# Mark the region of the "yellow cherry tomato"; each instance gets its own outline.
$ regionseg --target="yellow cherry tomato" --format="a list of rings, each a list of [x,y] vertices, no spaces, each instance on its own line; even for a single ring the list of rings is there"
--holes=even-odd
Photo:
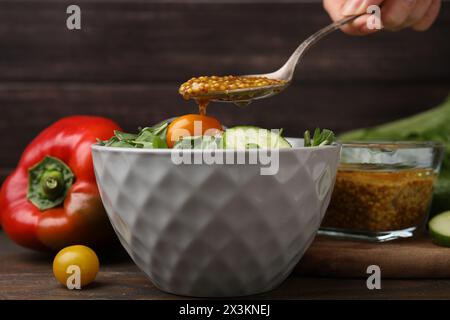
[[[53,261],[53,273],[57,280],[64,286],[68,286],[67,280],[70,276],[72,281],[78,275],[80,280],[79,282],[81,287],[83,287],[94,281],[95,278],[99,270],[99,261],[95,252],[91,249],[83,245],[74,245],[65,248],[58,252]]]

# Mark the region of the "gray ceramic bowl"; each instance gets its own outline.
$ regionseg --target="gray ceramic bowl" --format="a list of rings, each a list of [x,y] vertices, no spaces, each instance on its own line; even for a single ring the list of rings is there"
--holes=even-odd
[[[139,268],[144,271],[155,285],[163,291],[187,296],[210,297],[240,296],[261,293],[275,288],[289,275],[313,240],[329,203],[339,159],[340,145],[309,148],[304,148],[302,139],[289,139],[294,148],[279,150],[279,171],[273,175],[261,175],[261,164],[176,164],[173,160],[173,150],[163,150],[116,148],[92,146],[95,171],[102,199],[111,222],[122,244]],[[248,155],[262,150],[221,150],[216,152],[233,156]],[[192,156],[202,150],[190,150]]]

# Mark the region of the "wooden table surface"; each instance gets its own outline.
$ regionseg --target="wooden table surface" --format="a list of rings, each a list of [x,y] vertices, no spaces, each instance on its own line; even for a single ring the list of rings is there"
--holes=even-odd
[[[51,267],[52,257],[44,254],[34,252],[18,247],[6,238],[4,233],[0,231],[0,299],[188,299],[159,291],[133,263],[126,255],[106,261],[102,260],[102,266],[96,281],[92,286],[81,290],[68,290],[58,284],[53,276]],[[254,299],[450,299],[450,279],[381,280],[382,290],[367,290],[365,279],[353,279],[314,277],[305,276],[294,272],[281,286],[270,292],[260,295],[248,297]]]

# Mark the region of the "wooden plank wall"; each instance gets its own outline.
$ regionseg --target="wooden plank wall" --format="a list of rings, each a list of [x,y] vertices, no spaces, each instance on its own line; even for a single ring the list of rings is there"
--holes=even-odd
[[[0,182],[15,165],[24,147],[40,130],[60,117],[75,114],[94,114],[114,118],[128,131],[172,116],[195,111],[193,102],[184,102],[177,92],[179,84],[194,75],[209,74],[245,74],[271,71],[279,67],[302,40],[329,22],[320,1],[232,0],[215,1],[211,0],[166,1],[162,0],[77,0],[82,10],[82,31],[68,31],[65,25],[66,7],[75,2],[63,0],[0,0],[0,137],[2,146],[0,156]],[[357,127],[373,125],[421,111],[436,105],[448,95],[450,80],[450,3],[445,2],[438,20],[432,29],[424,33],[405,31],[397,33],[384,32],[368,37],[350,37],[337,32],[311,50],[298,68],[294,85],[282,95],[241,108],[223,104],[212,105],[208,111],[228,125],[251,124],[271,128],[283,127],[288,135],[299,135],[304,129],[318,126],[331,128],[338,132]]]

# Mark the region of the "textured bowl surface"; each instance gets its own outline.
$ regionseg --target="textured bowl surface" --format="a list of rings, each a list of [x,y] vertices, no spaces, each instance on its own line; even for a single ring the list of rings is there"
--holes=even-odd
[[[171,158],[171,150],[128,149],[93,146],[94,167],[102,199],[111,222],[122,244],[140,269],[144,271],[156,286],[164,291],[187,296],[210,297],[240,296],[265,292],[279,285],[290,273],[311,243],[319,227],[329,202],[335,178],[339,157],[340,145],[315,148],[296,147],[279,151],[279,171],[274,175],[260,175],[260,164],[184,164],[176,165]],[[290,139],[294,146],[302,143],[301,139]],[[235,154],[253,152],[226,150]]]

